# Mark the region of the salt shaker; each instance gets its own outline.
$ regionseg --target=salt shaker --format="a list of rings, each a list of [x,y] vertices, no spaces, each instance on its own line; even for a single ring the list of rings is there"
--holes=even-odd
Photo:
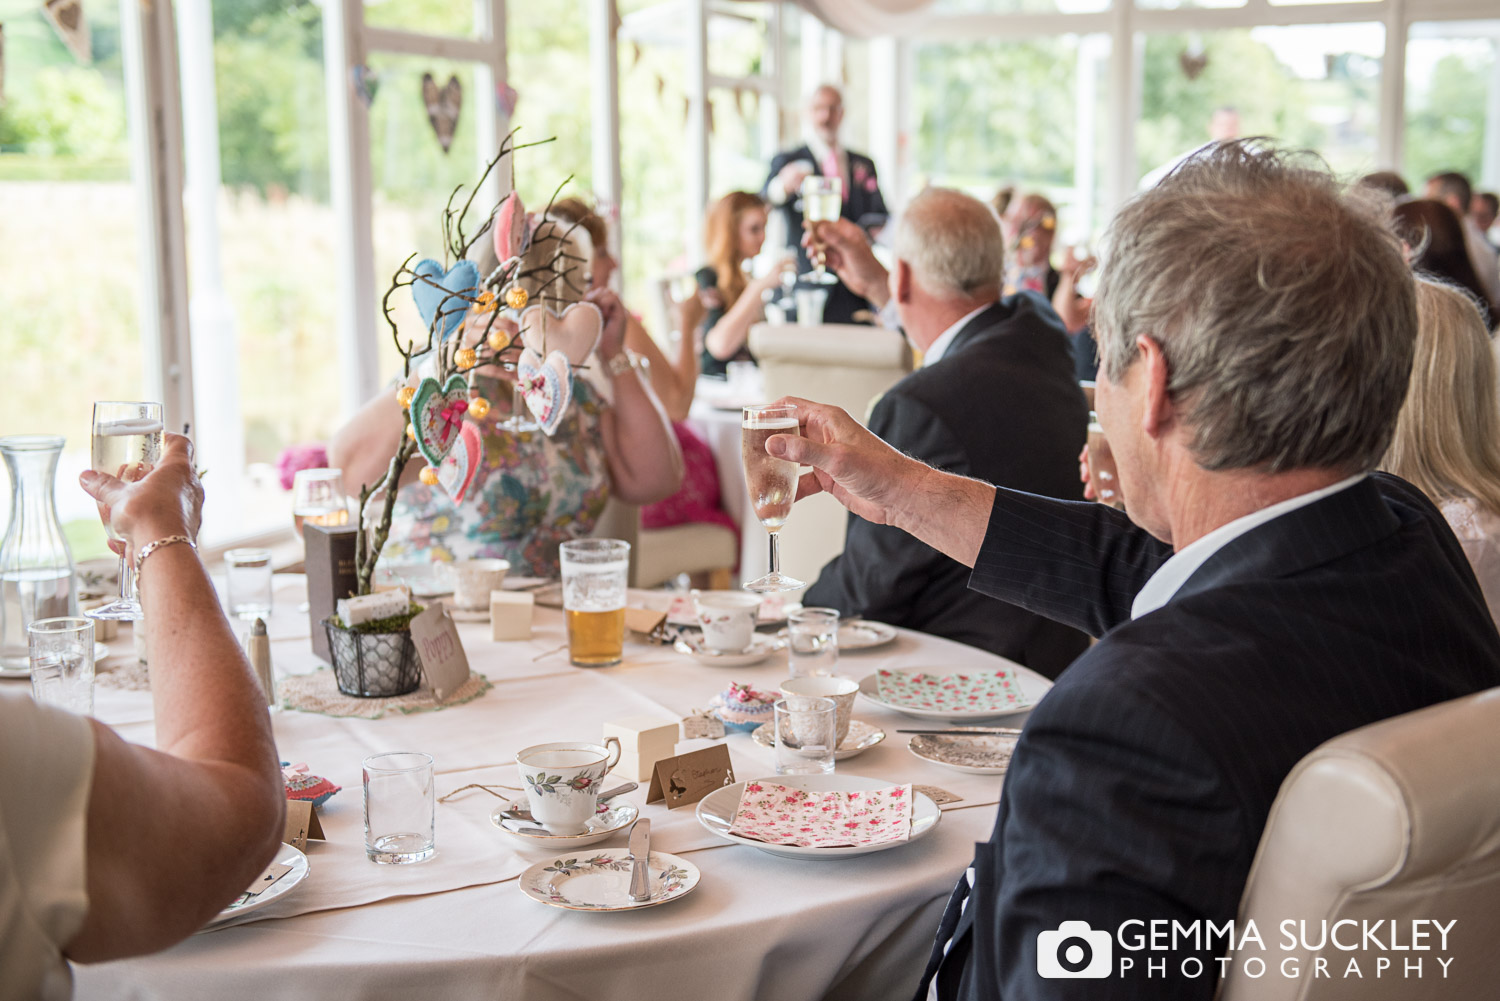
[[[266,697],[266,704],[274,710],[278,705],[271,662],[270,646],[266,625],[263,618],[256,618],[246,641],[246,652],[258,680]]]

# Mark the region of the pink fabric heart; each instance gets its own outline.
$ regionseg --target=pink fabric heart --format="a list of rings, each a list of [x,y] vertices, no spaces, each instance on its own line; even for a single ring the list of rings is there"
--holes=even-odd
[[[492,229],[493,242],[497,260],[503,263],[525,251],[527,229],[527,215],[518,193],[513,191],[502,202],[495,214]]]
[[[520,322],[523,343],[541,354],[559,350],[573,367],[583,366],[596,347],[602,334],[603,317],[599,308],[591,302],[579,302],[569,306],[559,314],[542,304],[529,306],[521,313]]]
[[[536,418],[543,432],[550,437],[554,434],[561,422],[571,401],[572,375],[567,357],[560,351],[551,351],[544,360],[535,350],[528,346],[523,351],[517,364],[518,383],[528,408]]]
[[[459,440],[444,458],[438,469],[438,482],[456,503],[462,502],[478,471],[482,449],[482,438],[479,430],[473,423],[464,421],[459,428]]]

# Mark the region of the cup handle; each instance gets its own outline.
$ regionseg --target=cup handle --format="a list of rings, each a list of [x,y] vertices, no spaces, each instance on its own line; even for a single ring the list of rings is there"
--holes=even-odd
[[[607,758],[606,772],[612,771],[619,761],[622,753],[621,744],[617,737],[611,736],[605,738],[604,742],[605,746],[613,748],[613,758]]]

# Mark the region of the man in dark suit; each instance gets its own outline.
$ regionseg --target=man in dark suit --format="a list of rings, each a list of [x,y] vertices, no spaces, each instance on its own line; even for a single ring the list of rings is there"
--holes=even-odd
[[[882,443],[839,410],[806,403],[805,437],[772,436],[769,453],[814,466],[802,493],[826,490],[869,521],[903,528],[975,570],[970,586],[1086,629],[1101,639],[1075,662],[1031,714],[1007,772],[996,828],[951,897],[918,997],[961,998],[1209,999],[1236,943],[1225,940],[1277,789],[1296,762],[1324,741],[1354,728],[1500,684],[1500,642],[1474,575],[1439,511],[1408,483],[1373,471],[1388,445],[1407,388],[1416,324],[1413,283],[1393,234],[1369,206],[1347,201],[1326,171],[1262,146],[1231,142],[1204,149],[1115,219],[1093,314],[1101,355],[1095,408],[1111,444],[1128,513],[1014,492],[930,469]],[[1134,951],[1156,920],[1200,935]],[[1099,974],[1081,989],[1053,979]],[[1269,949],[1280,933],[1262,928]]]
[[[843,194],[842,216],[867,230],[878,230],[887,220],[887,209],[880,191],[874,163],[869,157],[845,149],[839,142],[839,131],[844,112],[841,93],[831,85],[820,86],[810,95],[804,110],[806,142],[796,149],[780,152],[773,159],[763,195],[780,211],[785,222],[787,246],[799,252],[799,271],[806,273],[811,267],[806,251],[801,247],[803,224],[800,191],[803,180],[812,175],[841,178]],[[871,304],[841,284],[830,286],[823,321],[831,323],[851,323],[856,310],[868,310]]]
[[[880,307],[893,301],[906,337],[924,356],[924,367],[901,380],[876,402],[867,426],[884,441],[934,467],[1046,496],[1082,499],[1076,458],[1086,439],[1087,408],[1074,376],[1069,344],[1058,317],[1041,297],[1028,292],[1000,299],[1004,244],[999,224],[987,206],[958,191],[933,188],[922,193],[904,210],[895,239],[896,266],[889,275],[869,251],[866,235],[852,222],[826,228],[830,259],[849,288]],[[1087,637],[1080,631],[969,589],[969,569],[895,527],[873,524],[851,513],[843,553],[826,565],[803,601],[947,637],[1014,659],[1053,678],[1087,647]]]

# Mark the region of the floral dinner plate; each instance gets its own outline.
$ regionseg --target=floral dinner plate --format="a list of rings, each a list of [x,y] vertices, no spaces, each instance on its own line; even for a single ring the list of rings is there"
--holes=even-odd
[[[1024,668],[1012,668],[1019,694],[1015,702],[1007,707],[990,705],[985,708],[962,708],[946,700],[941,708],[903,703],[890,695],[879,674],[868,675],[860,681],[860,695],[874,704],[914,717],[924,719],[975,721],[994,718],[1029,711],[1050,689],[1051,683],[1041,676]],[[969,674],[980,673],[972,670]]]
[[[896,628],[884,623],[861,619],[849,619],[840,623],[838,631],[838,644],[840,651],[855,651],[875,648],[894,641],[898,634]]]
[[[1006,773],[1018,736],[1014,735],[977,733],[967,734],[956,732],[967,728],[957,728],[950,734],[912,736],[907,747],[917,757],[954,770],[973,774],[1000,775]]]
[[[680,899],[698,885],[701,875],[696,866],[682,858],[667,853],[651,852],[648,860],[651,894],[649,900],[637,902],[631,899],[629,889],[632,866],[628,851],[606,851],[559,857],[533,865],[521,874],[518,884],[526,895],[545,904],[567,909],[589,911],[620,911],[641,909]]]

